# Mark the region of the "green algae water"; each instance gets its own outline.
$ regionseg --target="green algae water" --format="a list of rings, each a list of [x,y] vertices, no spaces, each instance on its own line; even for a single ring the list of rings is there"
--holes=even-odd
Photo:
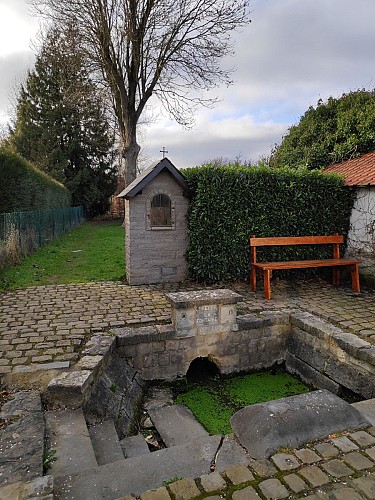
[[[186,405],[193,413],[197,419],[211,435],[228,434],[232,432],[229,422],[230,417],[241,408],[252,404],[259,403],[308,392],[309,388],[297,379],[285,372],[275,372],[266,371],[251,374],[236,376],[224,380],[218,376],[197,382],[188,384],[185,391],[176,397],[175,402]]]

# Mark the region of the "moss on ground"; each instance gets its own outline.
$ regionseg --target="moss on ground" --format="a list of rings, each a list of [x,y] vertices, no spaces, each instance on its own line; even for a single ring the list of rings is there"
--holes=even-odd
[[[176,403],[183,404],[191,410],[197,419],[211,435],[222,434],[228,434],[232,432],[229,422],[230,417],[236,412],[242,408],[249,405],[303,393],[308,392],[309,388],[286,372],[271,372],[267,371],[238,376],[223,380],[218,377],[214,377],[207,380],[188,385],[186,391],[176,397]]]

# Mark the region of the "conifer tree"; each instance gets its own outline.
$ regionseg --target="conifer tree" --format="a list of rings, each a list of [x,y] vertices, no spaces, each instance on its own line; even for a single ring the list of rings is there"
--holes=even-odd
[[[44,40],[40,53],[37,57],[34,69],[29,72],[25,85],[21,87],[15,124],[11,132],[10,141],[19,153],[66,186],[71,191],[74,205],[84,205],[89,217],[105,212],[108,207],[108,200],[115,188],[115,176],[113,140],[102,99],[94,83],[91,79],[82,54],[74,42],[77,36],[72,29],[63,33],[55,27],[50,29]]]

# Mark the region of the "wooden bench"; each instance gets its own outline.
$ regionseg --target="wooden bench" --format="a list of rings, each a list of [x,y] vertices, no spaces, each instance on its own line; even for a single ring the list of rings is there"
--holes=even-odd
[[[272,275],[272,271],[279,270],[297,269],[327,267],[333,267],[333,284],[338,286],[340,278],[340,268],[346,267],[351,269],[352,290],[356,292],[360,292],[360,288],[358,268],[360,261],[351,259],[340,259],[340,246],[344,241],[344,236],[336,234],[332,236],[311,236],[289,237],[272,237],[258,238],[254,236],[250,236],[251,265],[250,276],[252,290],[256,291],[256,274],[259,273],[263,275],[264,289],[264,295],[266,299],[270,300],[271,296],[270,279]],[[292,261],[278,262],[257,262],[256,251],[256,247],[273,246],[317,245],[322,244],[333,244],[333,259]]]

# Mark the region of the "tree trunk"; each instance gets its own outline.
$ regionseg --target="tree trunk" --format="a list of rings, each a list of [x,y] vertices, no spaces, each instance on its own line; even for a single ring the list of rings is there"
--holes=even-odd
[[[126,143],[124,140],[124,145],[122,149],[122,155],[124,159],[125,163],[124,167],[125,167],[124,177],[125,179],[125,186],[128,186],[137,176],[137,161],[140,149],[140,147],[137,143],[135,134],[130,137],[128,137]]]

